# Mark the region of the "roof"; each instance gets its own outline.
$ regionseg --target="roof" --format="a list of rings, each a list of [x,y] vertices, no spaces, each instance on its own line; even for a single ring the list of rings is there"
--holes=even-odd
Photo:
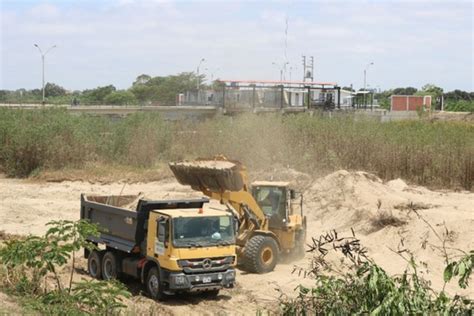
[[[157,210],[155,211],[172,217],[198,217],[221,216],[230,214],[226,210],[227,208],[218,204],[213,204],[205,203],[203,207],[202,213],[199,213],[199,208],[176,209],[171,209]]]
[[[338,84],[334,82],[316,82],[294,81],[283,81],[261,80],[235,80],[219,79],[218,81],[226,83],[233,83],[254,84],[288,84],[309,85],[320,85],[324,86],[325,85],[335,86]]]
[[[252,183],[252,186],[271,186],[282,187],[286,187],[290,185],[290,182],[278,181],[256,181]]]

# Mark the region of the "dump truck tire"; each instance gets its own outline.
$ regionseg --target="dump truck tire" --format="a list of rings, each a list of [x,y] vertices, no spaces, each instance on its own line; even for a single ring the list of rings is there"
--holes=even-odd
[[[268,236],[257,235],[249,239],[245,247],[244,254],[244,269],[250,272],[255,273],[266,273],[274,270],[278,260],[278,245],[274,239]]]
[[[102,259],[102,278],[105,280],[110,280],[117,279],[119,273],[118,270],[119,265],[119,261],[115,253],[110,251],[107,251],[104,255]]]
[[[158,268],[156,266],[151,268],[148,272],[145,283],[146,288],[147,292],[150,297],[151,298],[155,300],[163,300],[164,296],[163,289],[159,274]]]
[[[94,250],[89,254],[88,259],[88,271],[90,276],[96,279],[101,279],[102,275],[102,253],[98,251]]]

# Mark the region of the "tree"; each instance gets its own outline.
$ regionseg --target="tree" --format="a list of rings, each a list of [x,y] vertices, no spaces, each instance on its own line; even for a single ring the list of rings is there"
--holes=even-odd
[[[89,90],[85,90],[83,91],[83,95],[89,102],[93,102],[100,103],[104,102],[105,97],[115,91],[116,91],[116,88],[112,85],[102,87],[98,87],[94,89]]]
[[[474,96],[474,94],[468,92],[456,89],[456,90],[449,92],[445,93],[444,96],[445,100],[453,100],[457,101],[462,100],[470,101],[474,99],[471,96],[471,94]]]
[[[417,89],[413,87],[405,87],[407,88],[399,87],[401,88],[397,88],[393,89],[393,94],[396,95],[414,95],[417,91]]]
[[[175,105],[176,96],[177,94],[196,89],[198,77],[194,73],[190,72],[188,73],[181,73],[177,75],[173,75],[164,77],[159,76],[150,78],[148,75],[142,75],[138,76],[133,85],[129,90],[139,102],[143,103],[147,101],[155,101],[165,105]],[[204,81],[205,75],[200,75],[200,82]]]
[[[55,97],[62,96],[66,95],[67,91],[62,87],[53,83],[49,83],[49,81],[45,86],[45,97],[49,98],[50,97]]]
[[[134,94],[133,93],[129,91],[122,90],[120,91],[115,91],[107,95],[104,99],[104,103],[109,104],[116,105],[120,105],[135,104],[138,102],[137,101]]]
[[[150,76],[146,74],[140,74],[133,83],[133,86],[138,85],[144,85],[146,84],[152,79],[151,76]]]
[[[443,93],[443,89],[433,84],[427,84],[422,87],[422,89],[416,94],[421,95],[430,95],[432,96],[434,100],[436,100],[441,97],[441,96]]]

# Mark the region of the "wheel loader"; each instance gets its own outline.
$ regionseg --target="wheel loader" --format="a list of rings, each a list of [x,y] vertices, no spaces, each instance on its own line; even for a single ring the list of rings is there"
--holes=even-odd
[[[212,199],[217,200],[226,205],[233,211],[238,224],[238,234],[236,238],[238,263],[243,269],[253,273],[266,273],[273,270],[281,256],[301,257],[305,254],[306,219],[303,213],[303,195],[290,188],[290,182],[258,181],[249,186],[247,172],[245,166],[237,161],[229,160],[223,156],[218,156],[211,159],[198,159],[191,161],[182,161],[168,163],[179,184],[190,185],[193,190],[199,191]]]

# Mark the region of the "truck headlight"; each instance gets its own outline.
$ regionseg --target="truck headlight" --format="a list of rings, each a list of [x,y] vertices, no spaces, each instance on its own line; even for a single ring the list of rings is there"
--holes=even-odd
[[[186,282],[186,277],[181,275],[178,275],[174,277],[175,281],[175,284],[178,285],[184,285]]]

